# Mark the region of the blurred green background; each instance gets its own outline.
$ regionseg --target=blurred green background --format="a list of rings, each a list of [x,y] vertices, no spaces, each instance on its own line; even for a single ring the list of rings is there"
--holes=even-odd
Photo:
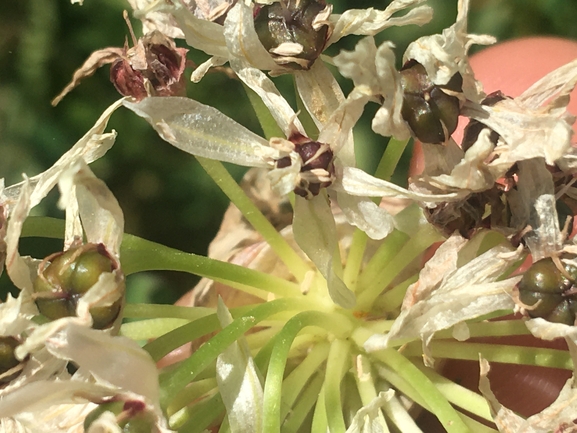
[[[91,127],[104,109],[119,97],[109,80],[109,66],[103,67],[92,77],[85,80],[54,109],[49,102],[69,81],[73,73],[93,51],[106,47],[121,47],[128,32],[121,11],[131,8],[125,0],[85,0],[83,7],[65,0],[2,0],[0,18],[0,174],[8,185],[20,181],[22,172],[31,176],[46,169]],[[209,242],[214,237],[228,200],[213,184],[191,156],[186,155],[160,140],[145,122],[125,110],[119,110],[113,116],[108,128],[119,132],[116,143],[106,156],[92,165],[94,172],[106,182],[118,199],[125,213],[127,232],[189,252],[205,254]],[[535,34],[556,35],[577,39],[577,3],[573,0],[471,0],[469,32],[492,34],[500,40]],[[241,84],[221,74],[208,74],[199,84],[188,83],[188,96],[215,107],[257,133],[260,129]],[[129,296],[134,301],[172,302],[197,282],[193,275],[157,273],[132,276],[129,281]],[[421,27],[411,26],[389,29],[378,36],[378,42],[387,39],[395,42],[399,59],[408,43],[418,37],[439,32],[454,23],[457,0],[429,0],[435,11],[433,22]],[[373,103],[355,131],[356,137],[364,146],[359,156],[360,165],[369,171],[374,169],[387,140],[370,132],[370,119],[377,107]],[[26,239],[21,242],[21,253],[41,257],[61,248],[60,242]],[[338,13],[348,8],[386,7],[389,1],[334,0],[334,11]],[[55,206],[57,196],[54,192],[33,211],[35,215],[64,216]],[[348,37],[328,52],[334,55],[341,48],[352,49],[358,37]],[[292,92],[290,77],[280,77],[277,81],[283,92]],[[204,54],[190,50],[188,58],[198,64],[206,58]],[[3,292],[11,287],[5,274],[0,281]],[[229,167],[234,176],[240,178],[244,170],[237,167]],[[133,20],[138,37],[141,25]],[[405,175],[401,170],[397,180],[402,183]],[[351,83],[342,82],[346,93]]]

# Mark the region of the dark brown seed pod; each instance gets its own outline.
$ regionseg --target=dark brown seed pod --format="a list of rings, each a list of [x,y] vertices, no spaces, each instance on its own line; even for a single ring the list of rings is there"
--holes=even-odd
[[[328,144],[313,141],[303,140],[304,137],[300,136],[295,139],[295,150],[302,159],[302,164],[298,183],[294,190],[295,194],[309,199],[319,194],[322,188],[326,188],[332,184],[335,175],[334,160],[334,155]],[[287,156],[276,161],[276,168],[283,168],[291,165],[290,157]]]
[[[283,0],[267,5],[257,6],[254,21],[256,31],[260,41],[269,52],[277,64],[295,70],[308,70],[321,54],[330,35],[330,29],[328,23],[318,23],[319,17],[326,11],[327,5],[324,0]]]
[[[455,74],[446,86],[437,86],[431,82],[425,69],[422,65],[414,60],[409,60],[400,71],[401,77],[401,85],[403,89],[403,104],[401,112],[404,119],[408,124],[414,136],[422,142],[433,144],[440,144],[446,142],[456,129],[460,110],[460,100],[450,93],[462,93],[462,78],[460,74]]]
[[[40,313],[52,320],[76,315],[76,308],[79,300],[98,280],[100,275],[105,272],[111,272],[117,268],[116,262],[108,253],[103,244],[86,244],[48,257],[39,268],[39,273],[34,283],[35,301]],[[93,319],[93,327],[97,329],[109,328],[120,312],[122,300],[122,295],[117,300],[109,306],[91,308],[90,313]]]
[[[518,285],[519,295],[519,300],[528,307],[525,312],[532,318],[540,317],[552,322],[574,325],[577,308],[577,294],[574,285],[577,274],[577,268],[562,264],[564,270],[561,270],[552,258],[544,258],[532,264],[524,274]]]

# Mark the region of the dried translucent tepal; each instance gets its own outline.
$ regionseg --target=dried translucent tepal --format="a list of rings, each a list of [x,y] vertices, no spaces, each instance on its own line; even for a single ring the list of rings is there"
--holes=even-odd
[[[297,243],[315,264],[328,281],[329,290],[334,301],[347,308],[354,306],[354,297],[336,273],[340,262],[335,260],[336,248],[334,221],[326,195],[321,193],[322,186],[338,204],[349,223],[365,231],[371,238],[382,239],[394,229],[393,217],[366,197],[374,195],[376,184],[378,188],[377,196],[418,198],[432,200],[450,200],[454,195],[434,196],[416,195],[389,182],[374,178],[358,169],[346,165],[351,164],[350,149],[342,150],[352,144],[350,133],[366,102],[366,95],[354,93],[335,111],[321,130],[317,142],[307,139],[303,128],[292,109],[280,95],[268,90],[268,102],[274,109],[271,113],[288,138],[273,138],[268,142],[222,114],[213,108],[185,98],[148,98],[139,103],[125,101],[126,106],[147,120],[157,131],[161,137],[176,147],[197,156],[248,166],[272,169],[269,175],[274,188],[282,194],[294,191],[303,197],[296,197],[294,224]]]

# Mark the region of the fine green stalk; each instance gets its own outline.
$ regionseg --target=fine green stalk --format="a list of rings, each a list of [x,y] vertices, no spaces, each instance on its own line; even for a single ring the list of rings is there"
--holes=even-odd
[[[396,250],[395,256],[390,260],[388,264],[374,273],[376,277],[372,278],[367,277],[367,271],[363,272],[358,283],[367,288],[359,294],[357,301],[357,308],[362,311],[369,311],[375,300],[397,276],[400,272],[429,247],[435,242],[439,240],[440,236],[433,228],[428,225],[423,225],[403,246],[400,250]]]
[[[321,365],[327,358],[329,351],[329,346],[328,342],[324,341],[313,346],[313,347],[302,362],[283,380],[281,394],[281,400],[282,404],[281,411],[281,420],[285,418],[299,396],[301,392],[309,380],[317,371]]]
[[[481,395],[463,387],[452,381],[442,376],[432,369],[419,362],[415,362],[416,366],[423,372],[447,399],[448,401],[461,408],[488,421],[492,421],[490,410],[487,401]]]
[[[199,307],[192,308],[188,307],[163,304],[138,304],[126,304],[123,310],[123,317],[126,318],[136,319],[153,318],[179,318],[189,320],[195,320],[215,313],[215,310],[211,308]]]
[[[265,138],[269,139],[273,137],[283,137],[284,135],[283,131],[278,125],[271,113],[262,100],[256,93],[245,84],[243,82],[243,86],[263,131]]]
[[[156,338],[161,336],[190,322],[186,319],[164,318],[155,318],[131,322],[122,324],[120,330],[120,335],[136,340],[146,340]]]
[[[363,406],[365,406],[372,402],[377,396],[377,392],[375,388],[375,384],[373,378],[370,360],[367,356],[362,354],[357,356],[356,361],[356,374],[354,375],[357,385],[358,390]],[[380,409],[376,419],[374,422],[378,423],[383,433],[388,433],[389,430],[382,412]]]
[[[329,431],[336,433],[345,433],[346,428],[341,401],[341,380],[351,361],[350,347],[351,345],[350,341],[336,338],[331,344],[326,366],[325,381],[325,389],[324,389]]]
[[[280,415],[282,382],[285,366],[290,348],[297,334],[306,326],[317,326],[328,330],[338,336],[346,336],[351,327],[351,323],[345,320],[344,316],[333,313],[326,313],[318,311],[303,311],[289,320],[277,336],[275,344],[271,354],[264,388],[263,405],[264,420],[263,425],[264,432],[269,433],[280,432]]]
[[[438,358],[442,358],[468,360],[478,361],[480,354],[490,362],[497,362],[521,365],[530,365],[571,370],[573,369],[573,364],[569,352],[562,350],[543,348],[516,346],[500,344],[471,343],[452,341],[437,341],[433,340],[429,346],[433,357]],[[421,356],[421,342],[414,342],[407,345],[403,353],[407,356]]]
[[[156,362],[173,350],[183,345],[203,336],[215,331],[219,328],[219,323],[215,313],[211,315],[198,319],[179,327],[165,334],[150,342],[143,347],[151,356]]]
[[[22,229],[21,237],[37,237],[57,239],[64,239],[65,222],[64,220],[50,217],[30,216],[24,221]]]
[[[381,179],[389,181],[394,173],[396,169],[400,159],[410,140],[398,140],[393,137],[391,137],[375,172],[374,176]]]
[[[121,260],[124,272],[128,275],[137,272],[153,270],[167,270],[188,272],[199,276],[209,278],[241,290],[246,286],[270,292],[280,296],[297,296],[301,294],[300,287],[296,284],[283,279],[244,267],[206,257],[184,252],[134,236],[125,235],[121,249]]]
[[[171,422],[171,428],[177,428],[179,432],[186,433],[203,433],[207,428],[215,423],[217,419],[221,417],[224,413],[225,409],[220,393],[217,393],[210,398],[204,400],[190,408],[188,408],[177,418]]]
[[[365,267],[359,278],[360,289],[363,290],[371,286],[372,282],[399,252],[406,243],[409,238],[407,234],[397,230],[393,230],[382,242]]]
[[[325,394],[324,390],[325,388],[324,382],[318,395],[317,403],[316,403],[314,411],[312,425],[311,429],[311,433],[325,433],[328,431],[327,410],[326,412]]]
[[[366,246],[369,238],[361,229],[355,229],[350,248],[347,255],[345,267],[344,266],[343,279],[344,283],[354,292],[356,291],[358,278],[362,264]]]
[[[207,173],[232,202],[241,212],[247,220],[261,235],[297,279],[298,281],[302,282],[306,273],[310,269],[307,265],[269,221],[266,218],[254,203],[250,199],[225,168],[221,162],[204,158],[196,157],[199,163]]]
[[[167,408],[175,395],[183,389],[200,373],[207,367],[229,346],[247,331],[263,320],[280,311],[287,310],[301,310],[309,306],[309,300],[293,298],[284,298],[275,300],[256,306],[247,314],[236,319],[203,345],[162,379],[160,384],[161,394],[161,407]],[[169,416],[175,411],[168,409]]]
[[[393,312],[398,311],[401,306],[407,290],[410,285],[418,281],[418,275],[415,274],[395,286],[391,289],[379,296],[375,301],[373,308],[384,312]]]
[[[175,407],[186,408],[187,406],[191,407],[193,403],[197,403],[208,398],[218,392],[218,390],[216,378],[207,378],[192,382],[189,386],[175,396],[173,404]]]
[[[324,375],[320,372],[314,375],[313,379],[309,382],[288,414],[282,426],[283,433],[296,433],[299,429],[307,416],[315,405],[321,391],[324,381]]]
[[[404,379],[422,398],[430,409],[437,417],[448,433],[465,433],[470,431],[457,412],[429,379],[409,360],[394,349],[384,349],[371,354],[380,361],[394,370],[400,378]]]

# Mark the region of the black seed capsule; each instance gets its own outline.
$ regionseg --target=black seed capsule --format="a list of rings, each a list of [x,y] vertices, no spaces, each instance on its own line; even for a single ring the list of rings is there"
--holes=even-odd
[[[408,124],[414,135],[421,141],[426,143],[439,144],[445,142],[455,130],[457,126],[460,109],[459,99],[455,96],[451,96],[447,92],[462,92],[462,78],[459,74],[455,74],[446,86],[437,86],[431,82],[424,67],[418,62],[411,60],[401,70],[401,84],[404,92],[402,109],[401,111],[403,118]]]
[[[326,2],[322,0],[283,0],[267,5],[260,6],[255,9],[255,17],[254,22],[256,31],[260,41],[271,54],[277,64],[296,70],[308,70],[323,51],[326,42],[329,36],[329,26],[325,24],[315,29],[313,25],[318,16],[326,7]],[[298,44],[302,47],[301,51],[293,54],[283,53],[276,50],[284,43]]]
[[[575,321],[575,312],[577,308],[577,300],[572,292],[577,274],[577,269],[565,265],[566,275],[558,268],[551,258],[544,258],[534,263],[526,272],[518,285],[520,302],[535,308],[527,309],[527,314],[531,317],[540,317],[552,322],[573,325]]]
[[[72,248],[62,253],[58,253],[46,259],[43,266],[39,269],[39,274],[35,281],[33,286],[36,297],[35,301],[40,313],[52,320],[75,315],[77,304],[81,296],[89,290],[98,280],[100,275],[105,272],[112,272],[115,268],[114,260],[108,255],[103,244],[87,244],[80,247]],[[110,326],[117,316],[120,310],[122,300],[120,296],[112,305],[104,307],[94,307],[89,310],[94,321],[93,327],[97,329],[103,329]]]
[[[328,144],[312,141],[302,136],[294,137],[295,152],[301,157],[302,163],[299,180],[294,190],[295,194],[309,199],[319,194],[322,188],[330,186],[333,180],[335,171],[334,164],[334,154]],[[289,157],[284,157],[276,161],[276,168],[284,168],[291,165],[291,161]]]

